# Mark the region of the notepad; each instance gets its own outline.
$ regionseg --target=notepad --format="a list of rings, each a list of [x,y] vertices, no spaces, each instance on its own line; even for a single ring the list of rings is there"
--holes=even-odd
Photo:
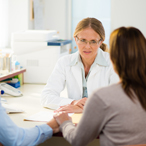
[[[24,119],[24,121],[32,121],[41,122],[45,122],[50,121],[53,117],[54,113],[55,115],[54,110],[49,110],[47,111],[41,111],[35,114]],[[70,116],[74,113],[70,113],[68,115]]]

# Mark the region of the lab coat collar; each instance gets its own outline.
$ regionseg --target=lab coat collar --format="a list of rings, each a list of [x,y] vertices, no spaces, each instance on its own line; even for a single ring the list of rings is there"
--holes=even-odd
[[[78,51],[75,53],[74,54],[74,55],[72,59],[70,64],[68,65],[72,66],[76,65],[79,61],[80,57],[80,55]]]
[[[105,66],[109,66],[109,65],[105,59],[104,55],[103,57],[103,52],[99,47],[98,49],[98,53],[96,58],[95,61],[98,65]]]
[[[98,49],[98,52],[96,57],[94,63],[99,65],[102,66],[109,66],[103,55],[102,51],[99,47]],[[70,66],[73,66],[80,62],[81,58],[80,60],[80,55],[78,51],[74,54],[74,56],[71,61]]]

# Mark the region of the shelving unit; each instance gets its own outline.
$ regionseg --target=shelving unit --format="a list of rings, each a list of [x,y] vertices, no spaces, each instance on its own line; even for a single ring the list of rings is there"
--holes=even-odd
[[[17,70],[14,71],[7,74],[3,75],[0,76],[0,81],[2,81],[6,79],[11,78],[17,75],[22,74],[22,77],[23,75],[23,73],[27,71],[26,70],[24,67],[23,69]],[[22,84],[23,82],[23,77],[22,78]]]

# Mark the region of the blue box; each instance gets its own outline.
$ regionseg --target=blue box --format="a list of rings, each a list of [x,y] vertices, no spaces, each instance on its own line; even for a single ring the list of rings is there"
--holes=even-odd
[[[20,86],[20,81],[16,82],[18,83],[6,83],[16,88],[19,88]]]

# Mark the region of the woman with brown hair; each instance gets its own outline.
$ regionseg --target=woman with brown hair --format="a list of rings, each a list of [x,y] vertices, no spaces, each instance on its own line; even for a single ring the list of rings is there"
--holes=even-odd
[[[95,89],[103,87],[113,83],[117,82],[119,79],[117,75],[114,71],[110,60],[109,53],[105,52],[107,46],[103,42],[105,39],[105,32],[102,23],[98,20],[94,18],[85,18],[79,22],[75,30],[74,34],[74,38],[76,43],[78,47],[78,51],[76,53],[70,54],[59,59],[43,91],[42,96],[42,102],[43,106],[50,108],[56,109],[56,108],[60,107],[56,112],[60,111],[73,112],[82,112],[85,103],[87,99]],[[67,86],[68,98],[60,97],[60,92],[64,89],[65,85]]]
[[[65,113],[59,113],[54,116],[59,125],[65,139],[69,141],[73,146],[84,146],[86,145],[98,136],[100,136],[100,146],[121,146],[133,144],[146,144],[146,42],[145,38],[141,32],[137,29],[132,27],[121,27],[112,32],[110,39],[110,57],[112,61],[114,69],[118,74],[120,78],[120,82],[112,85],[108,87],[105,87],[94,92],[87,102],[84,109],[83,115],[79,123],[76,128],[72,123],[71,118]]]

